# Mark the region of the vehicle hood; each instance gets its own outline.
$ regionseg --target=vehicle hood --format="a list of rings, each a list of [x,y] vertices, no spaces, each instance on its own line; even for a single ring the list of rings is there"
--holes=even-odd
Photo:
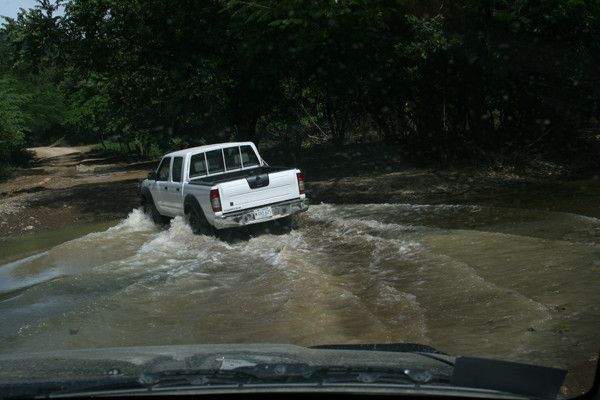
[[[503,393],[503,397],[555,398],[567,371],[507,362],[446,355],[428,346],[405,344],[318,346],[310,348],[284,344],[220,344],[216,345],[188,345],[77,350],[22,354],[0,354],[0,391],[5,390],[3,398],[36,397],[21,394],[40,393],[23,390],[19,385],[38,385],[50,382],[62,389],[64,385],[56,382],[94,382],[94,388],[110,386],[110,382],[136,382],[150,391],[161,392],[162,377],[183,376],[187,379],[198,371],[219,373],[243,371],[260,381],[262,390],[268,390],[269,384],[276,383],[278,388],[285,387],[286,382],[299,383],[297,379],[282,379],[304,377],[300,387],[303,391],[340,390],[355,392],[367,388],[371,394],[382,388],[387,392],[438,395],[478,394]],[[191,379],[195,390],[210,389],[224,394],[229,390],[239,391],[244,385],[255,390],[260,386],[251,385],[251,380],[244,380],[229,388],[212,384],[203,374],[201,379]],[[326,373],[312,383],[308,376],[324,367]],[[393,378],[379,379],[389,373],[401,375],[404,381]],[[344,374],[356,374],[357,382],[342,379]],[[48,391],[42,391],[39,398],[47,395]],[[331,379],[330,371],[334,371],[335,379]]]
[[[212,345],[188,345],[109,348],[0,355],[0,383],[13,383],[60,379],[64,380],[102,378],[118,370],[121,377],[136,376],[143,373],[182,369],[195,369],[199,370],[221,368],[224,361],[228,369],[251,364],[302,363],[317,366],[330,365],[351,365],[369,367],[395,367],[401,365],[407,368],[431,369],[437,373],[444,374],[452,373],[452,365],[455,358],[438,352],[436,356],[448,361],[448,364],[422,356],[414,352],[352,350],[344,348],[310,348],[285,344],[216,344]]]

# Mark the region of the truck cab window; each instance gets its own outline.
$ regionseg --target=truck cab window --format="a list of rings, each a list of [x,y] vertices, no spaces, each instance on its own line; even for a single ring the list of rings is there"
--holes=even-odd
[[[224,149],[225,165],[227,171],[238,169],[242,168],[241,167],[240,151],[239,147],[228,148]]]
[[[224,172],[224,165],[223,154],[221,149],[217,150],[210,151],[206,153],[206,159],[208,166],[208,170],[209,174],[213,174],[217,173]]]
[[[241,155],[243,166],[244,167],[258,166],[259,165],[259,161],[252,147],[250,146],[241,146]]]
[[[181,182],[183,159],[182,157],[175,157],[173,160],[172,177],[172,181],[175,182]]]
[[[193,178],[206,175],[207,171],[205,159],[205,153],[199,153],[201,154],[196,154],[191,157],[190,165],[190,169],[189,178]]]
[[[158,181],[166,181],[170,178],[169,177],[171,158],[169,157],[165,157],[162,161],[158,169],[157,178]]]

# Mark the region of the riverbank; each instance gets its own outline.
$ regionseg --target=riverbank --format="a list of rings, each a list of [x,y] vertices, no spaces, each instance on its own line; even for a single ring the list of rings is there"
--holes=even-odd
[[[300,166],[304,173],[309,197],[312,203],[405,203],[420,204],[467,203],[500,191],[506,194],[512,191],[517,194],[524,188],[544,184],[550,180],[555,180],[568,173],[562,166],[539,162],[520,167],[497,165],[440,169],[411,166],[392,150],[379,147],[367,149],[363,147],[344,152],[323,154],[312,152],[296,161],[286,161],[283,156],[281,162]],[[36,163],[30,168],[16,170],[12,178],[0,184],[0,237],[20,235],[80,224],[123,219],[138,205],[137,183],[157,167],[155,162],[130,163],[112,160],[90,152],[90,146],[77,147],[41,147],[29,149],[36,154]],[[548,207],[552,206],[552,201],[545,196],[537,201],[548,201]],[[327,165],[323,168],[323,160],[327,160]]]

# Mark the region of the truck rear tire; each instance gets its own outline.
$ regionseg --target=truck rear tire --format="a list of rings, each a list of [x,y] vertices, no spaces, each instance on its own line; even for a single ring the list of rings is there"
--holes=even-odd
[[[216,232],[215,228],[210,225],[206,219],[204,215],[197,205],[191,204],[187,206],[186,205],[185,218],[191,229],[194,234],[206,235],[211,236],[215,236]]]

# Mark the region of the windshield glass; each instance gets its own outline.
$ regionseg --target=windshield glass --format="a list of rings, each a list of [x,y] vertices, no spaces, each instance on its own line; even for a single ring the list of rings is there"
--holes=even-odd
[[[243,355],[243,346],[280,344],[300,346],[420,344],[443,353],[445,365],[412,366],[410,370],[434,370],[430,381],[403,372],[410,383],[435,382],[460,355],[523,363],[569,371],[557,394],[571,399],[590,390],[600,347],[600,50],[600,1],[413,1],[363,0],[299,1],[32,0],[22,10],[0,10],[0,123],[0,362],[32,353],[137,348],[176,362],[185,358],[150,346],[225,345]],[[210,365],[261,375],[261,358],[212,354]],[[292,376],[329,376],[310,361]],[[143,384],[160,378],[135,369]],[[17,378],[0,373],[1,387]],[[213,375],[194,379],[211,387]],[[26,371],[17,380],[41,380]],[[74,363],[70,371],[88,371],[87,366]],[[292,362],[277,353],[287,369]]]

